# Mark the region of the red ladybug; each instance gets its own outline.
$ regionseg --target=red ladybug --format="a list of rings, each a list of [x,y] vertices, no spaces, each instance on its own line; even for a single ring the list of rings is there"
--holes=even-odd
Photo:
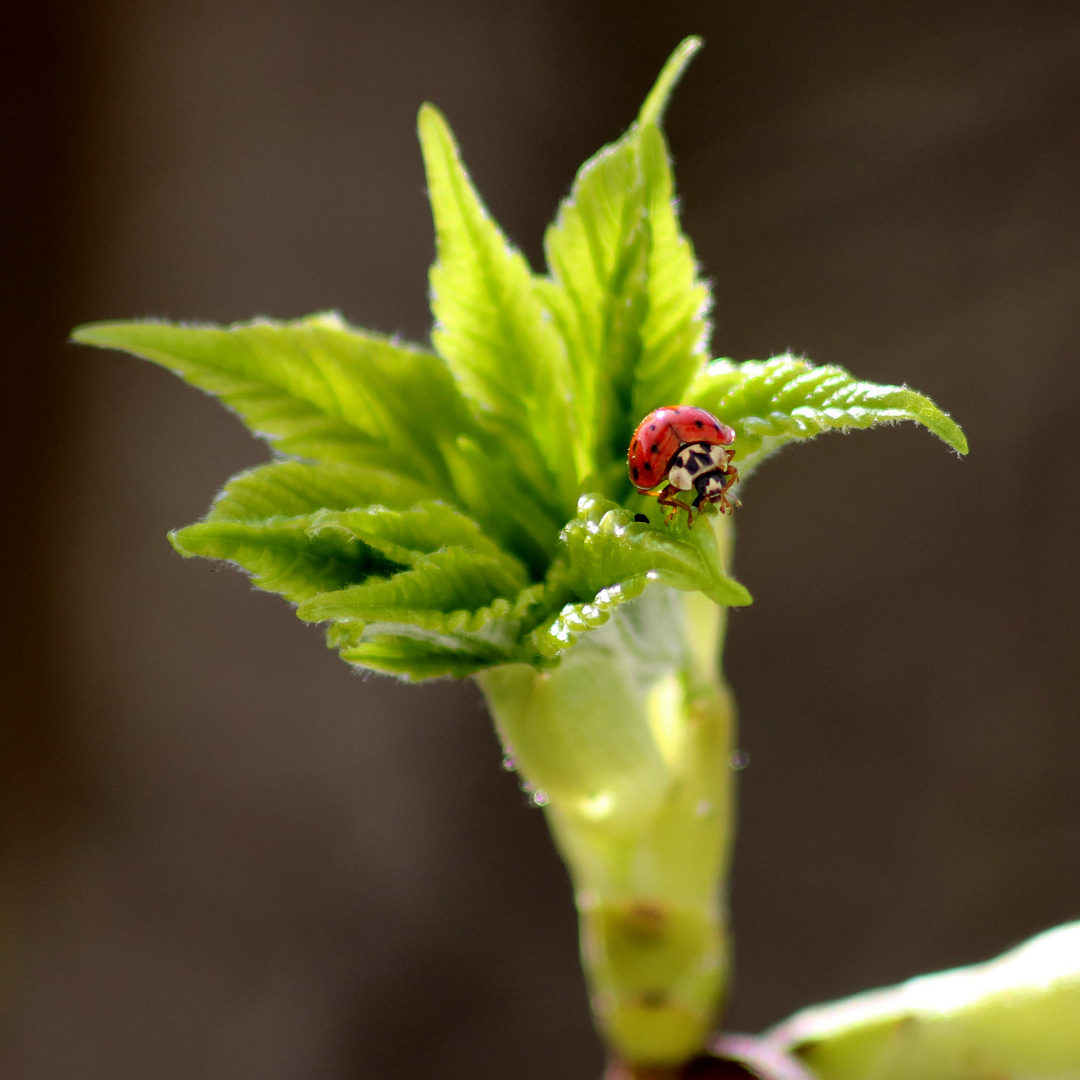
[[[681,508],[688,512],[688,525],[692,525],[695,510],[708,503],[718,504],[721,512],[732,513],[733,505],[726,492],[738,479],[738,471],[730,464],[735,452],[729,448],[735,439],[735,431],[702,408],[682,405],[659,407],[643,419],[635,431],[628,452],[628,468],[631,480],[640,493],[657,495],[660,504],[673,508],[667,519],[669,524]],[[675,497],[680,491],[696,491],[691,507]],[[652,491],[661,484],[667,484],[661,492]]]

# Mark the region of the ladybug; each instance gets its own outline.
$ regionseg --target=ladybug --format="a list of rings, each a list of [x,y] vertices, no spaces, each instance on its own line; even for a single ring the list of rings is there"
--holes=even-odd
[[[662,406],[646,416],[635,431],[629,447],[627,463],[631,480],[640,493],[657,495],[660,505],[673,507],[667,519],[669,524],[681,508],[687,510],[689,526],[703,504],[717,503],[722,513],[731,513],[738,500],[730,500],[727,491],[739,479],[738,472],[730,463],[735,453],[730,448],[735,439],[735,431],[704,409],[692,406]],[[697,494],[690,506],[675,497],[681,491],[693,491]],[[653,490],[662,484],[667,484],[659,493]]]

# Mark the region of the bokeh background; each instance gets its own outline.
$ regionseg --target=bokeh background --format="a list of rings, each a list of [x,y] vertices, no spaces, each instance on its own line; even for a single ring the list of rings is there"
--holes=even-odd
[[[0,1074],[8,1080],[594,1079],[602,1067],[579,972],[569,888],[541,818],[506,772],[477,693],[468,684],[403,685],[350,672],[288,608],[228,569],[176,557],[164,532],[199,517],[224,479],[267,455],[218,405],[148,364],[64,344],[76,322],[136,316],[223,321],[337,308],[356,324],[426,340],[426,270],[434,251],[413,118],[425,98],[445,109],[490,209],[539,267],[542,230],[581,161],[627,126],[668,52],[688,32],[707,38],[667,117],[687,227],[717,294],[715,353],[744,360],[790,350],[927,392],[966,426],[973,454],[962,461],[914,426],[823,439],[785,452],[742,490],[737,568],[757,603],[733,616],[726,665],[740,702],[746,769],[733,890],[738,969],[728,1025],[753,1031],[810,1002],[991,955],[1044,927],[1080,916],[1080,576],[1080,198],[1080,12],[1071,0],[708,2],[221,0],[48,0],[8,6],[0,48],[3,523]]]

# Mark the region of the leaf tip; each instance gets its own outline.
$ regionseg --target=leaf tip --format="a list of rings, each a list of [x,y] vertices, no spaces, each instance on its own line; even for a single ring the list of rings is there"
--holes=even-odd
[[[70,340],[75,343],[105,348],[115,347],[117,332],[131,326],[131,323],[102,321],[83,324],[73,329],[70,336]]]
[[[183,557],[187,558],[196,557],[202,554],[201,550],[190,544],[191,535],[196,526],[188,526],[172,530],[167,533],[167,540],[176,552]]]
[[[966,455],[969,450],[967,437],[959,425],[945,412],[921,395],[917,395],[918,399],[925,404],[925,408],[912,417],[919,421],[932,433],[938,437],[959,455]]]
[[[74,343],[141,354],[138,349],[164,332],[183,327],[158,318],[146,318],[137,320],[92,322],[78,326],[71,332],[70,339]]]
[[[94,332],[98,324],[92,323],[76,326],[71,332],[69,340],[76,343],[85,344],[95,344]]]
[[[638,123],[643,127],[649,124],[660,124],[672,93],[694,55],[703,47],[704,41],[700,36],[692,35],[684,39],[673,52],[666,62],[639,112]]]
[[[969,444],[966,436],[960,427],[953,423],[952,426],[955,430],[952,438],[945,441],[961,456],[967,455],[969,451]]]
[[[442,138],[453,141],[448,122],[439,108],[430,102],[424,102],[418,111],[417,124],[418,131],[422,146],[430,139]]]
[[[428,185],[437,219],[440,201],[434,193],[450,181],[453,175],[464,172],[459,148],[451,128],[442,112],[430,102],[425,102],[418,111],[417,128]]]
[[[726,586],[727,590],[723,606],[738,607],[750,606],[754,602],[752,596],[748,589],[740,583],[732,579],[728,579]]]

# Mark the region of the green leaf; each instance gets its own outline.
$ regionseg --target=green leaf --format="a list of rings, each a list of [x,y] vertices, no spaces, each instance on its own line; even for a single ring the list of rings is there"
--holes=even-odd
[[[693,34],[684,39],[670,56],[645,100],[639,114],[638,123],[642,126],[661,123],[672,93],[694,55],[703,47],[703,39]]]
[[[512,558],[502,553],[494,556],[460,547],[450,547],[416,558],[410,568],[385,579],[373,580],[334,592],[325,592],[302,604],[297,614],[307,621],[328,621],[364,624],[375,622],[404,623],[443,633],[455,630],[474,631],[494,616],[486,609],[497,600],[515,597],[528,584],[524,574]]]
[[[577,643],[581,634],[594,630],[605,624],[617,607],[640,596],[649,583],[648,575],[640,574],[598,591],[591,600],[564,604],[559,612],[536,631],[534,635],[538,652],[545,657],[554,657]]]
[[[382,579],[371,579],[364,584],[314,597],[297,609],[300,617],[309,621],[329,621],[328,641],[348,662],[416,680],[445,674],[461,678],[489,666],[516,661],[535,662],[538,658],[524,635],[543,616],[543,585],[526,586],[524,572],[506,553],[489,554],[455,546],[413,558],[411,568]]]
[[[471,515],[483,523],[486,531],[506,547],[520,554],[536,578],[544,576],[554,552],[563,520],[546,503],[542,502],[520,473],[513,458],[503,448],[491,444],[491,439],[481,441],[462,435],[448,458],[462,504]]]
[[[763,1036],[768,1042],[805,1059],[822,1080],[984,1080],[989,1077],[1070,1080],[1080,1079],[1080,922],[1051,929],[990,962],[912,979],[898,986],[871,991],[846,1000],[804,1009]]]
[[[186,327],[154,322],[94,324],[77,329],[73,336],[79,342],[128,351],[162,365],[223,401],[258,435],[268,440],[281,453],[319,461],[377,465],[407,473],[449,495],[449,479],[441,447],[467,427],[468,411],[442,361],[430,352],[348,327],[334,314],[324,314],[286,323],[261,320],[227,327]]]
[[[696,528],[657,526],[636,522],[633,513],[598,496],[582,496],[578,515],[562,532],[563,545],[562,560],[552,574],[552,594],[567,597],[558,614],[536,632],[537,649],[542,655],[553,656],[573,643],[581,632],[603,624],[615,606],[639,596],[648,583],[655,582],[682,590],[700,591],[721,606],[744,606],[752,601],[746,589],[725,573],[713,529],[702,519]]]
[[[364,509],[324,510],[315,515],[310,527],[312,537],[324,537],[335,533],[361,541],[387,558],[401,565],[413,565],[424,556],[446,547],[458,547],[503,561],[520,582],[519,589],[527,579],[527,572],[517,559],[505,552],[492,540],[483,534],[474,520],[447,505],[433,502],[420,502],[405,510],[376,506]]]
[[[259,523],[208,521],[192,525],[169,534],[169,539],[180,554],[228,561],[246,570],[259,588],[278,594],[293,602],[300,602],[328,590],[338,590],[392,568],[392,563],[364,545],[340,536],[313,538],[310,534],[311,515],[301,517],[272,519]]]
[[[456,143],[443,117],[432,105],[424,105],[419,114],[419,128],[437,237],[438,258],[431,270],[432,309],[437,321],[432,340],[467,396],[479,407],[480,416],[524,454],[522,464],[539,490],[570,514],[577,492],[570,377],[564,344],[544,313],[524,257],[513,249],[479,198],[463,166]]]
[[[604,148],[580,169],[570,193],[545,237],[545,251],[551,279],[536,284],[568,346],[574,383],[574,409],[587,456],[601,472],[616,453],[612,451],[618,432],[625,428],[631,405],[634,370],[641,356],[641,327],[647,313],[648,234],[644,180],[639,164],[637,131],[633,129],[618,143]]]
[[[360,667],[381,672],[411,681],[442,677],[463,678],[495,665],[508,662],[509,657],[506,652],[465,636],[443,637],[432,634],[417,635],[383,633],[341,648],[340,653],[343,659]]]
[[[649,217],[651,236],[648,271],[649,287],[649,310],[642,328],[643,352],[636,372],[631,417],[633,424],[660,405],[681,402],[693,378],[705,364],[711,327],[707,316],[713,300],[707,284],[699,278],[691,244],[681,230],[677,216],[668,150],[658,129],[650,126],[642,130],[642,156],[650,202]]]
[[[738,467],[745,474],[757,466],[760,461],[790,441],[810,438],[829,430],[859,429],[907,420],[918,422],[961,454],[968,453],[967,439],[957,424],[928,398],[906,387],[875,384],[856,380],[848,371],[836,366],[814,366],[803,360],[785,355],[764,362],[716,360],[695,380],[688,393],[688,402],[704,407],[737,430]]]
[[[459,611],[450,616],[430,611],[413,611],[408,622],[378,621],[365,623],[354,619],[338,621],[328,631],[328,644],[338,649],[345,661],[413,680],[442,676],[463,677],[493,666],[516,662],[535,663],[540,660],[525,635],[543,616],[543,585],[533,585],[521,591],[513,600],[498,598],[486,607],[473,612]]]
[[[574,405],[582,442],[595,466],[594,477],[607,478],[610,464],[623,458],[633,428],[643,415],[659,404],[678,401],[690,380],[705,361],[709,325],[706,317],[711,301],[707,285],[698,279],[691,247],[679,227],[667,150],[657,125],[672,87],[701,42],[688,38],[669,61],[636,122],[622,139],[604,148],[583,166],[544,241],[550,276],[536,284],[568,346],[574,383]]]
[[[383,549],[345,532],[320,531],[312,526],[325,515],[343,509],[381,503],[384,515],[393,513],[386,505],[405,508],[430,492],[406,477],[342,464],[313,465],[287,461],[270,464],[236,475],[218,496],[204,521],[169,534],[176,551],[186,556],[199,556],[231,562],[249,572],[257,586],[298,603],[324,591],[340,589],[394,569],[394,558]]]
[[[344,510],[376,504],[404,509],[421,500],[433,498],[435,492],[411,478],[394,472],[339,463],[319,465],[293,461],[277,461],[242,472],[233,477],[215,499],[207,516],[207,521],[229,521],[252,522],[274,517],[293,517],[326,509]]]

